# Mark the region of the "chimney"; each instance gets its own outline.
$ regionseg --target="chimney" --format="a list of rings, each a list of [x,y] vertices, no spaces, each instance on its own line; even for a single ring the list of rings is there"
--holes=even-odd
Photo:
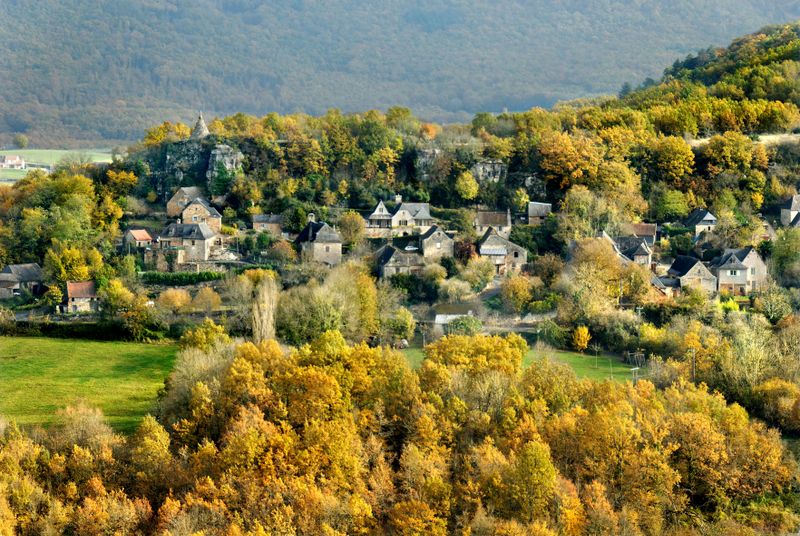
[[[311,212],[307,214],[307,222],[310,223],[314,223],[316,222],[316,218],[315,213]]]
[[[402,202],[402,195],[400,194],[396,194],[395,197],[395,203],[397,204],[401,204]]]

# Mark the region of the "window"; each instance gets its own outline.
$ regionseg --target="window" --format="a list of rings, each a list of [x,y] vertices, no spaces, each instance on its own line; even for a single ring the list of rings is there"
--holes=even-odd
[[[196,242],[195,244],[195,240],[192,240],[191,243],[192,246],[195,246]]]
[[[436,247],[437,249],[441,249],[441,242],[437,242],[436,245]]]
[[[194,215],[192,217],[192,221],[194,222],[198,221],[198,216]]]
[[[325,246],[325,251],[326,253],[330,252],[330,246]]]
[[[751,275],[755,275],[756,274],[756,270],[755,267],[751,267],[750,269],[750,273]]]
[[[517,251],[515,251],[513,255],[515,259],[519,257],[519,252]]]
[[[738,271],[736,270],[729,270],[729,275],[732,276],[736,276],[738,275]]]

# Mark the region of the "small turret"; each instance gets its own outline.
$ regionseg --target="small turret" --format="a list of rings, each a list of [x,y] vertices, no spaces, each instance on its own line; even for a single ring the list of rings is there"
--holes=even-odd
[[[207,137],[210,133],[210,132],[204,120],[202,113],[201,112],[194,127],[191,134],[191,139],[195,139],[198,140]]]

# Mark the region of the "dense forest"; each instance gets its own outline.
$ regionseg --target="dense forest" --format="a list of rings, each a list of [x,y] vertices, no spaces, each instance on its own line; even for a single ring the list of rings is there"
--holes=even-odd
[[[351,111],[399,105],[409,107],[428,120],[465,120],[477,111],[523,110],[581,96],[616,93],[624,81],[632,83],[659,75],[664,64],[695,49],[721,43],[761,25],[784,22],[800,17],[796,2],[739,0],[732,2],[687,0],[671,3],[668,10],[656,1],[491,2],[471,0],[423,2],[340,2],[324,7],[307,1],[271,2],[240,0],[164,1],[139,0],[126,2],[77,0],[59,1],[9,0],[0,3],[0,72],[7,74],[0,78],[0,142],[8,142],[15,132],[27,133],[36,146],[131,141],[150,124],[163,119],[188,121],[200,108],[210,113],[323,113],[329,106]]]

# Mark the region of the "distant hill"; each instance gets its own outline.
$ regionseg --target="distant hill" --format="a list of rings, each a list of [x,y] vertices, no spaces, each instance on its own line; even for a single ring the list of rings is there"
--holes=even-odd
[[[668,4],[655,0],[585,0],[543,1],[440,0],[393,2],[388,0],[321,2],[297,0],[3,0],[0,9],[0,136],[26,131],[35,144],[55,144],[138,139],[146,127],[166,118],[188,120],[201,108],[209,115],[241,111],[260,115],[270,111],[319,113],[332,106],[349,111],[400,105],[412,107],[419,116],[435,120],[464,120],[477,111],[518,110],[578,97],[617,92],[624,82],[636,84],[649,77],[659,77],[665,65],[698,49],[722,43],[762,25],[800,18],[800,1],[780,0],[767,3],[754,0],[677,0]]]

